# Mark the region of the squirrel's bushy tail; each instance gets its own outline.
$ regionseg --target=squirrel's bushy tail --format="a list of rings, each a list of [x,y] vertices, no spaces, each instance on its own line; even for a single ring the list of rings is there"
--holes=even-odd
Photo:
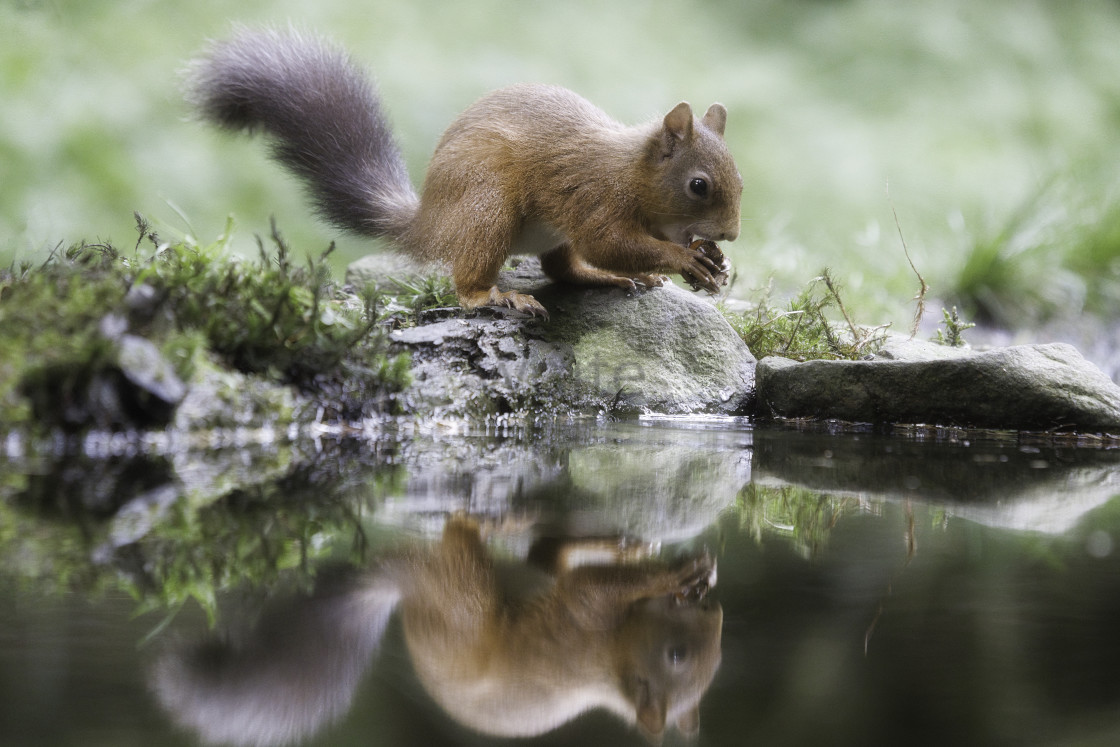
[[[342,228],[367,235],[384,235],[400,240],[415,218],[419,202],[397,146],[383,116],[370,80],[342,51],[323,40],[293,31],[241,28],[228,40],[214,43],[203,57],[192,62],[187,71],[187,97],[201,117],[223,128],[236,131],[263,131],[272,138],[272,157],[303,179],[319,215]]]
[[[171,645],[154,661],[149,682],[159,702],[177,724],[199,735],[205,744],[283,745],[306,741],[349,712],[356,692],[379,647],[391,615],[400,598],[399,583],[391,573],[374,575],[350,586],[343,579],[339,589],[292,600],[264,613],[255,628],[237,629],[197,642]]]

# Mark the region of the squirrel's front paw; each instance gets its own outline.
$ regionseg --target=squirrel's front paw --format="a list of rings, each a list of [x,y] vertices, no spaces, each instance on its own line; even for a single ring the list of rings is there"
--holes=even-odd
[[[610,277],[610,283],[630,292],[634,292],[640,289],[648,289],[662,286],[667,279],[663,276],[639,273],[631,275],[618,275]]]
[[[695,290],[703,289],[714,295],[719,293],[719,288],[727,284],[730,267],[730,263],[714,241],[697,239],[690,244],[687,250],[690,254],[685,268],[681,270],[682,278]]]
[[[704,598],[711,589],[716,585],[717,577],[716,561],[709,554],[705,554],[692,558],[681,570],[681,574],[679,578],[679,588],[674,592],[674,596],[678,602],[698,601]]]

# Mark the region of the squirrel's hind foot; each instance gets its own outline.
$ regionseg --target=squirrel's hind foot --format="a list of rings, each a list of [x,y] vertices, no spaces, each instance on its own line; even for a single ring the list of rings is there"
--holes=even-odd
[[[487,291],[482,290],[466,293],[459,293],[460,305],[467,310],[484,306],[494,306],[514,309],[520,312],[547,319],[549,313],[533,296],[513,291],[500,291],[497,286],[493,286]]]

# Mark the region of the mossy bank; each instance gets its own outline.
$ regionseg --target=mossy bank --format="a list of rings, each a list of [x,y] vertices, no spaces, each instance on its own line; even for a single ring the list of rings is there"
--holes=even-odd
[[[884,425],[903,423],[1120,434],[1120,388],[1068,346],[1030,346],[989,354],[927,344],[853,324],[827,273],[782,311],[764,303],[736,313],[674,285],[634,292],[566,287],[548,282],[535,260],[523,260],[504,273],[504,285],[546,300],[552,314],[548,321],[501,309],[461,310],[447,279],[387,255],[372,255],[352,265],[343,283],[332,279],[322,255],[298,261],[275,228],[253,261],[230,256],[228,235],[205,247],[191,241],[164,242],[138,217],[139,241],[127,251],[105,244],[79,243],[34,266],[14,266],[0,276],[0,447],[10,453],[38,440],[68,449],[90,433],[161,434],[197,445],[295,439],[319,429],[375,429],[409,423],[538,423],[583,416],[720,414],[783,419],[830,418]],[[966,324],[946,313],[947,338],[958,343]],[[821,310],[833,304],[846,323],[835,326]]]
[[[253,262],[229,256],[227,235],[206,247],[190,241],[164,243],[138,218],[141,240],[128,251],[103,243],[82,243],[55,251],[41,264],[14,266],[0,273],[0,421],[8,432],[80,434],[91,429],[120,431],[174,428],[182,431],[270,427],[281,431],[315,419],[356,419],[373,413],[393,411],[393,395],[408,382],[408,357],[392,351],[383,322],[388,299],[346,291],[331,279],[322,257],[296,261],[281,236],[274,230],[270,249],[261,241],[260,256]]]

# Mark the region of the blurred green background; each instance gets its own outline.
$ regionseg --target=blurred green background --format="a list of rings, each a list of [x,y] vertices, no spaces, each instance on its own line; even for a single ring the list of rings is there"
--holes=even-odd
[[[208,39],[227,35],[231,22],[293,24],[336,38],[373,71],[417,182],[441,131],[467,104],[490,89],[516,81],[548,81],[572,87],[623,122],[659,117],[682,98],[701,108],[718,99],[729,107],[728,139],[744,177],[743,232],[729,250],[738,272],[735,296],[748,297],[772,281],[776,299],[792,294],[827,265],[844,286],[848,303],[868,322],[893,321],[896,329],[907,329],[918,284],[902,250],[894,210],[915,263],[932,287],[931,301],[959,303],[976,318],[1021,325],[1084,312],[1114,319],[1120,295],[1120,1],[1016,0],[751,0],[595,2],[304,1],[0,0],[0,263],[44,256],[58,243],[101,239],[132,246],[134,209],[154,221],[165,239],[190,234],[207,243],[222,233],[228,214],[236,217],[240,251],[255,252],[254,234],[267,233],[270,214],[298,250],[316,253],[337,238],[339,266],[371,249],[371,242],[342,235],[313,218],[294,182],[267,160],[261,143],[219,134],[189,119],[178,89],[178,70]]]

